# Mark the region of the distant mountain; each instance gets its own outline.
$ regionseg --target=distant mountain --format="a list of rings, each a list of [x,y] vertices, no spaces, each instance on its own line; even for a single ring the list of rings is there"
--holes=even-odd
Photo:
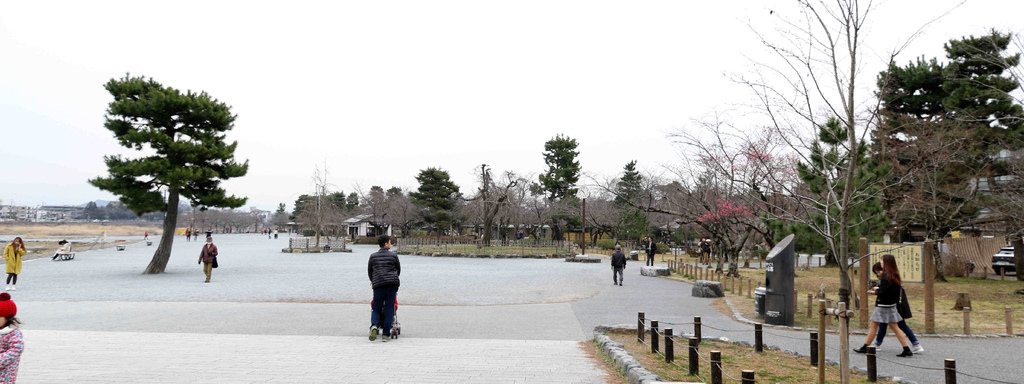
[[[102,200],[97,200],[93,201],[97,206],[98,207],[104,207],[108,205],[112,201]],[[88,201],[87,203],[80,204],[77,206],[83,207],[88,206]]]

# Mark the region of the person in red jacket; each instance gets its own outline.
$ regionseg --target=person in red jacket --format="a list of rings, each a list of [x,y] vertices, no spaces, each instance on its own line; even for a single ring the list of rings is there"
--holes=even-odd
[[[200,254],[199,263],[204,263],[204,272],[206,276],[205,283],[209,283],[211,278],[213,268],[216,268],[217,262],[218,249],[213,243],[212,236],[207,236],[206,243],[203,247]]]

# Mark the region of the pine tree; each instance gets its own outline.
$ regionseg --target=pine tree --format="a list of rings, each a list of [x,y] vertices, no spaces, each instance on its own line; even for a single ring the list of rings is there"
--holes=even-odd
[[[179,198],[184,197],[194,206],[236,208],[245,205],[246,198],[230,196],[219,186],[223,180],[244,176],[248,169],[248,162],[238,164],[233,157],[238,142],[225,143],[225,134],[232,129],[235,118],[227,105],[212,98],[204,92],[197,94],[190,91],[183,94],[175,89],[164,86],[151,79],[126,76],[121,79],[111,79],[104,87],[115,99],[108,106],[105,127],[112,132],[122,146],[140,151],[146,154],[136,158],[127,158],[117,155],[104,157],[110,176],[91,179],[90,183],[99,188],[114,193],[136,215],[152,212],[166,212],[161,241],[144,274],[156,274],[164,272],[171,252],[178,215]]]
[[[444,227],[450,225],[453,219],[453,210],[460,195],[459,188],[451,179],[447,172],[437,168],[430,167],[420,172],[415,178],[420,184],[418,189],[409,193],[412,202],[422,210],[422,216],[425,222],[436,228],[439,238]]]
[[[646,234],[650,223],[646,214],[635,206],[641,205],[640,201],[643,193],[642,176],[636,169],[636,161],[634,160],[625,165],[622,177],[616,184],[614,204],[620,209],[619,219],[620,227],[617,231],[621,238],[635,240]]]

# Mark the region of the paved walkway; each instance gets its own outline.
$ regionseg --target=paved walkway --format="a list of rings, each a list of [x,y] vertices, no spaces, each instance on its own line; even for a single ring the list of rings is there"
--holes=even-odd
[[[568,263],[557,260],[484,260],[403,256],[403,283],[399,297],[403,337],[391,343],[367,342],[369,284],[364,274],[366,257],[373,247],[357,247],[353,254],[299,255],[279,253],[287,240],[269,240],[257,235],[217,235],[223,258],[211,284],[203,284],[201,269],[195,263],[200,244],[178,242],[166,275],[140,276],[154,248],[140,244],[123,252],[104,250],[80,253],[73,262],[28,261],[14,296],[27,340],[19,382],[341,382],[372,383],[412,382],[595,383],[619,380],[605,375],[600,360],[587,357],[577,343],[590,339],[594,325],[634,324],[638,310],[663,323],[685,323],[700,315],[705,324],[726,330],[703,329],[705,335],[753,342],[752,327],[735,321],[710,307],[711,300],[690,297],[688,284],[663,279],[638,276],[640,263],[629,263],[624,286],[612,286],[609,265]],[[942,358],[953,357],[964,372],[1015,383],[1024,373],[1018,358],[1024,351],[1024,338],[987,340],[924,339],[926,354],[899,361],[888,341],[878,366],[881,374],[907,377],[920,383],[941,382],[941,372],[902,366],[941,367]],[[807,354],[806,333],[769,330],[764,342]],[[828,357],[838,361],[838,339],[830,335]],[[850,361],[863,367],[863,357],[854,354]],[[693,326],[675,326],[676,333],[688,332]],[[961,376],[960,383],[981,382]]]
[[[594,361],[582,352],[577,342],[545,340],[472,340],[405,338],[386,343],[370,343],[363,337],[327,336],[292,336],[135,332],[45,331],[27,331],[29,348],[22,361],[19,383],[395,383],[600,383],[604,380],[593,368]]]

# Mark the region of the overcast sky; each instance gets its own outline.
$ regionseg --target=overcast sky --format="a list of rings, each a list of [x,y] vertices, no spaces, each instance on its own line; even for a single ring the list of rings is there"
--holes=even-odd
[[[578,140],[583,171],[602,177],[614,176],[629,160],[637,160],[641,169],[656,173],[678,161],[678,148],[665,136],[710,113],[750,99],[751,95],[729,81],[729,73],[742,72],[766,53],[746,24],[769,26],[779,17],[794,16],[791,0],[667,1],[470,1],[234,2],[194,1],[9,1],[0,3],[0,197],[4,204],[76,204],[115,197],[88,184],[87,179],[105,174],[104,154],[131,153],[118,145],[102,122],[110,96],[101,86],[112,78],[140,74],[181,90],[204,91],[231,106],[238,119],[228,138],[239,142],[236,158],[250,161],[249,175],[224,183],[230,193],[249,197],[249,206],[272,210],[279,201],[291,206],[298,194],[312,191],[311,177],[316,167],[327,167],[333,188],[347,192],[372,186],[416,188],[415,174],[430,165],[446,170],[467,194],[476,188],[475,168],[486,162],[497,174],[506,170],[535,175],[543,170],[543,143],[560,133]],[[903,64],[919,56],[943,58],[942,44],[952,38],[983,34],[990,28],[1024,33],[1024,1],[970,0],[915,39],[898,61]],[[884,56],[914,30],[956,3],[952,1],[893,1],[882,1],[870,24],[866,74],[878,73]]]

